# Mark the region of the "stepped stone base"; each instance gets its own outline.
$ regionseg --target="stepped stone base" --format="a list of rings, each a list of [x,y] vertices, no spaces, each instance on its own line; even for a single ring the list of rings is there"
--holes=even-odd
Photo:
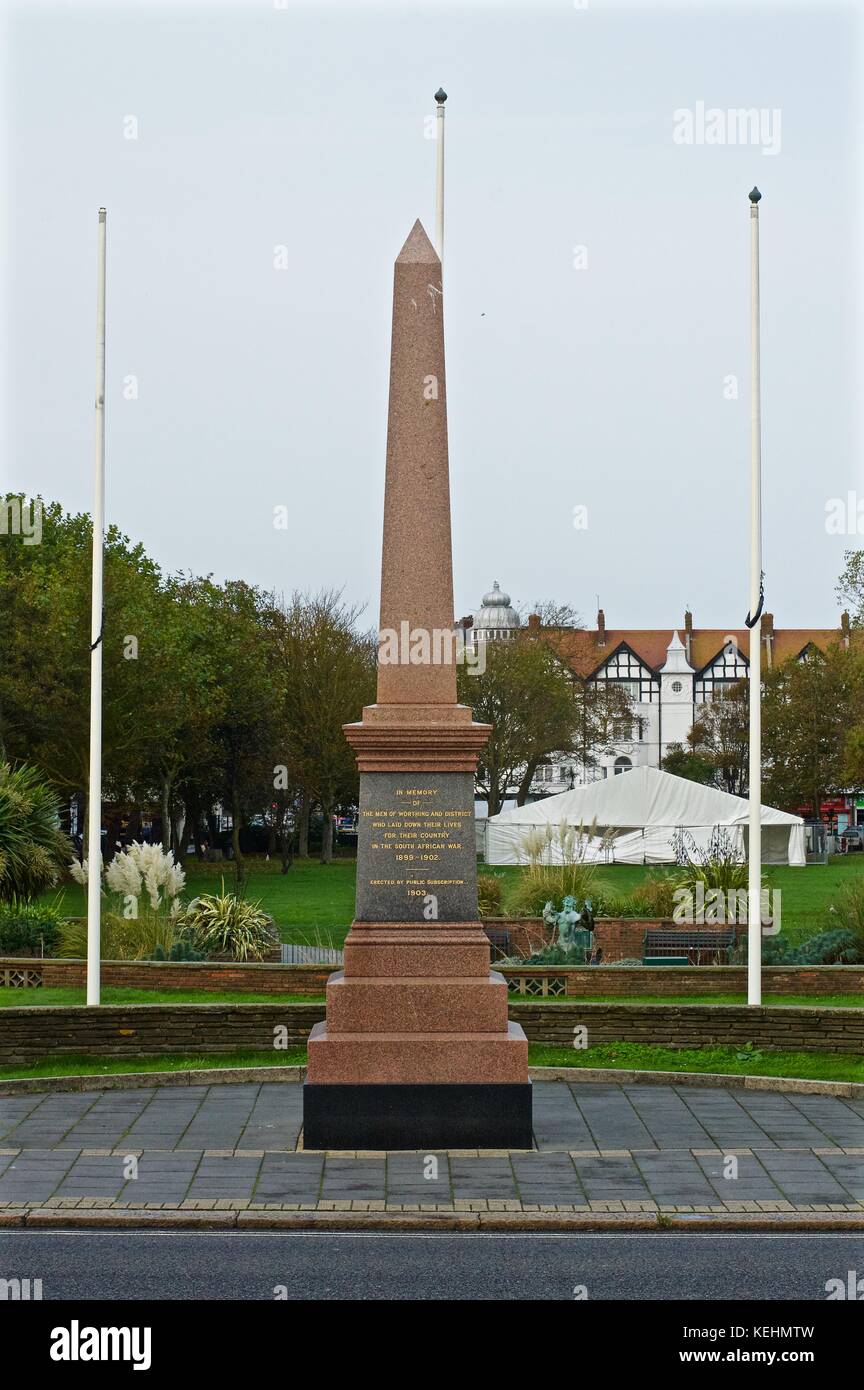
[[[506,980],[495,972],[482,979],[450,977],[444,981],[420,977],[348,978],[340,972],[330,978],[326,990],[328,1028],[332,1034],[361,1033],[464,1033],[500,1034],[506,1031],[508,1019],[508,993]]]
[[[486,978],[490,968],[490,944],[485,932],[477,923],[451,924],[431,928],[412,923],[391,923],[385,924],[355,922],[345,942],[343,959],[345,977],[396,978],[413,977],[438,978]]]
[[[507,981],[490,969],[490,943],[477,922],[430,925],[355,922],[345,943],[344,970],[331,976],[327,986],[327,1021],[315,1025],[309,1036],[307,1080],[304,1089],[304,1141],[307,1148],[531,1147],[531,1088],[528,1078],[528,1044],[522,1027],[508,1021]]]
[[[520,1025],[511,1022],[502,1033],[434,1033],[430,1032],[378,1033],[333,1033],[324,1022],[315,1025],[309,1035],[307,1077],[309,1082],[319,1084],[451,1084],[526,1083],[528,1062],[527,1039]]]

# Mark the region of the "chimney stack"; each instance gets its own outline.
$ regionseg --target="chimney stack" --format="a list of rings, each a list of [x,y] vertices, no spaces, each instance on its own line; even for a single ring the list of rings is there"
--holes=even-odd
[[[688,664],[692,665],[691,653],[692,647],[693,621],[693,616],[688,607],[685,611],[684,620],[685,640],[684,638],[685,652]]]
[[[529,632],[537,633],[540,631],[541,623],[540,615],[533,613],[528,615],[527,625]]]
[[[850,616],[847,610],[841,614],[841,630],[843,646],[848,650],[850,643]]]
[[[760,625],[762,640],[764,641],[768,668],[771,669],[773,665],[774,623],[774,614],[765,612],[762,616]]]
[[[602,608],[597,612],[597,646],[603,648],[606,644],[606,635],[605,614]]]

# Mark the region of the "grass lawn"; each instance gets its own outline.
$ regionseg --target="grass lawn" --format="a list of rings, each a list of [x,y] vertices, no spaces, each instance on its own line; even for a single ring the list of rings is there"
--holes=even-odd
[[[283,940],[300,943],[341,946],[353,916],[356,867],[354,859],[343,858],[323,867],[317,860],[296,861],[286,875],[281,874],[278,861],[249,860],[250,876],[247,897],[259,900],[281,928]],[[765,870],[768,883],[782,893],[782,930],[793,940],[809,936],[830,926],[829,907],[844,884],[864,873],[864,854],[833,858],[827,865],[812,865],[801,868],[778,866]],[[625,895],[637,887],[647,873],[675,873],[674,866],[612,865],[598,868],[598,883],[605,883],[615,895]],[[229,891],[233,883],[230,864],[198,866],[187,860],[187,897],[219,890],[222,877]],[[61,910],[72,917],[85,914],[83,889],[71,883],[63,888]],[[480,866],[480,871],[496,875],[507,883],[523,871],[517,866]],[[42,900],[52,902],[57,894],[49,891]]]
[[[324,1003],[324,993],[313,995],[282,993],[225,992],[195,990],[158,990],[105,987],[101,991],[102,1003],[108,1005],[131,1004],[139,1005],[178,1004],[202,1005],[211,1004],[249,1004]],[[59,987],[55,988],[0,988],[0,1007],[85,1005],[87,991],[80,989]]]
[[[283,1051],[249,1052],[133,1058],[125,1057],[98,1057],[70,1054],[60,1055],[29,1065],[16,1065],[0,1067],[0,1081],[24,1077],[41,1077],[122,1074],[141,1072],[180,1071],[242,1067],[266,1067],[306,1064],[306,1047],[293,1047]]]
[[[583,1068],[599,1067],[620,1069],[780,1076],[801,1078],[864,1082],[864,1059],[845,1054],[746,1050],[733,1048],[679,1049],[621,1042],[602,1044],[580,1051],[534,1044],[529,1047],[530,1065]],[[29,1066],[19,1064],[0,1068],[0,1081],[26,1077],[121,1074],[132,1072],[173,1071],[235,1067],[260,1067],[305,1064],[305,1048],[276,1051],[141,1058],[93,1057],[69,1055],[51,1058]]]
[[[580,1050],[540,1045],[529,1046],[529,1060],[532,1065],[583,1068],[599,1067],[621,1069],[635,1068],[640,1070],[755,1075],[864,1082],[864,1059],[850,1054],[837,1054],[807,1051],[793,1052],[722,1047],[704,1047],[696,1049],[677,1049],[663,1046],[621,1042],[612,1042]]]
[[[155,990],[107,987],[102,990],[102,1003],[107,1004],[248,1004],[325,1003],[325,993],[309,994],[199,991],[191,990]],[[637,994],[625,996],[600,995],[539,998],[510,993],[511,1002],[523,1002],[527,1004],[572,1005],[579,1003],[606,1003],[674,1005],[746,1004],[746,994],[690,995],[647,995]],[[0,989],[0,1007],[85,1005],[86,1001],[85,989],[59,988]],[[783,995],[763,997],[763,1004],[808,1007],[864,1008],[864,994],[839,994],[829,996]]]

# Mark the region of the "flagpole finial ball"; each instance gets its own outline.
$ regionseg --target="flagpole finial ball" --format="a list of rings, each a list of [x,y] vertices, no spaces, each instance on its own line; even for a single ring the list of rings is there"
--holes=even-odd
[[[443,89],[439,87],[434,96],[435,101],[439,104],[443,104],[447,99],[447,93]]]
[[[761,200],[762,195],[757,186],[754,186],[749,195],[750,202],[755,205]]]

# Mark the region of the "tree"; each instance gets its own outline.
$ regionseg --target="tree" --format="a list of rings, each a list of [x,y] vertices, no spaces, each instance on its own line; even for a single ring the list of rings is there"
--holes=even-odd
[[[237,886],[244,886],[248,875],[240,841],[240,829],[251,810],[261,813],[268,803],[274,757],[278,741],[279,689],[273,668],[277,618],[270,601],[259,590],[241,581],[229,581],[220,586],[209,579],[194,580],[195,601],[200,605],[200,620],[207,635],[211,677],[221,696],[209,734],[219,798],[232,816],[232,846]]]
[[[672,743],[662,761],[662,768],[671,774],[706,785],[714,785],[716,770],[712,762],[706,758],[696,754],[679,743]]]
[[[827,794],[843,789],[846,771],[845,760],[850,706],[854,700],[856,680],[861,681],[858,657],[838,645],[825,653],[813,648],[805,660],[789,660],[765,675],[762,712],[763,736],[763,794],[768,801],[791,809],[811,805],[815,819],[821,819],[821,806]]]
[[[743,796],[747,789],[749,770],[749,699],[747,681],[741,681],[715,692],[714,698],[701,706],[687,738],[688,755],[694,759],[690,773],[683,772],[678,775],[689,775],[694,780],[703,781],[703,777],[692,777],[692,771],[706,764],[711,770],[710,783],[731,794]],[[669,771],[673,770],[664,759],[664,767]]]
[[[519,787],[519,804],[523,803],[536,769],[549,755],[572,748],[578,714],[569,672],[545,642],[523,638],[486,644],[486,667],[482,674],[473,674],[475,668],[461,666],[458,672],[459,698],[473,709],[475,721],[492,724],[492,733],[480,756],[477,775],[478,791],[487,799],[490,817],[500,811],[509,786],[516,782]]]
[[[361,719],[363,706],[374,702],[378,645],[374,635],[357,632],[360,609],[345,606],[338,591],[323,591],[313,597],[295,593],[288,607],[278,613],[274,638],[274,656],[277,663],[281,705],[279,763],[284,769],[285,781],[293,781],[301,791],[301,816],[307,817],[313,804],[319,805],[323,814],[321,863],[330,863],[333,853],[333,815],[338,805],[356,800],[358,784],[355,757],[343,733],[343,725]]]
[[[159,595],[152,627],[140,649],[139,661],[155,668],[148,676],[156,681],[158,691],[147,713],[157,736],[139,777],[138,791],[146,799],[155,788],[162,808],[162,840],[165,850],[173,846],[181,860],[182,852],[178,831],[181,809],[185,812],[184,839],[189,828],[200,847],[200,822],[205,811],[219,796],[219,776],[214,771],[219,749],[215,734],[222,723],[229,695],[220,668],[221,655],[216,644],[213,611],[221,590],[210,581],[178,576],[167,579]],[[258,622],[248,614],[250,641],[254,642]]]
[[[845,567],[836,587],[836,592],[839,602],[849,605],[851,620],[855,627],[864,627],[864,549],[845,551]]]
[[[632,743],[635,716],[634,703],[623,687],[614,681],[585,681],[571,672],[572,692],[576,713],[575,726],[571,747],[584,769],[596,767],[602,758],[620,749],[623,744]]]
[[[864,788],[864,648],[857,644],[848,653],[845,658],[848,669],[848,693],[846,705],[846,729],[841,757],[843,781],[846,787],[858,789]]]
[[[39,545],[24,545],[19,537],[8,536],[0,548],[0,602],[4,617],[4,658],[0,668],[0,742],[9,757],[37,764],[56,786],[71,795],[87,787],[89,759],[89,711],[91,524],[88,515],[66,515],[58,503],[43,504],[42,536]],[[159,690],[159,671],[138,659],[138,648],[156,627],[155,614],[161,579],[159,569],[144,551],[112,526],[106,533],[104,551],[103,694],[103,774],[106,790],[123,793],[139,772],[154,738],[154,723],[146,715]]]
[[[548,629],[582,629],[582,624],[579,614],[570,604],[560,603],[555,600],[538,600],[529,610],[530,615],[537,615],[540,619],[540,627]],[[525,621],[524,605],[520,605],[519,610],[520,618]]]

